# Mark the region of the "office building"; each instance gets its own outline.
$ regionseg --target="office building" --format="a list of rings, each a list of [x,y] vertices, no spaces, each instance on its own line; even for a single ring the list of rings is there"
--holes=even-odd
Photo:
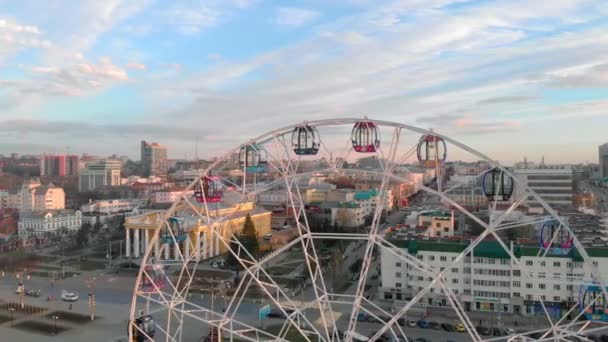
[[[144,169],[144,176],[156,176],[161,178],[166,179],[168,166],[167,163],[167,148],[157,143],[149,143],[145,141],[141,141],[141,162]]]
[[[527,186],[541,197],[547,204],[553,208],[568,208],[572,206],[573,194],[573,170],[569,167],[552,167],[546,166],[541,168],[527,169],[515,169],[514,174],[518,179],[519,183],[516,183],[514,201],[522,196]],[[531,210],[541,212],[542,208],[539,203],[534,197],[529,195],[526,199],[524,203],[528,205]]]
[[[599,146],[598,151],[599,149],[599,174],[600,178],[607,178],[608,176],[608,143]]]
[[[69,233],[78,230],[82,225],[82,216],[80,211],[68,210],[47,210],[43,211],[32,211],[24,212],[19,214],[18,231],[18,236],[23,237],[35,236],[39,237],[53,235],[59,235],[63,233]]]
[[[79,180],[79,192],[90,191],[107,186],[116,186],[121,184],[121,163],[119,160],[105,159],[107,160],[102,160],[91,162],[85,166],[85,168],[80,171]]]
[[[76,155],[59,155],[43,154],[40,159],[40,175],[43,176],[54,177],[77,176],[79,168],[79,157]]]

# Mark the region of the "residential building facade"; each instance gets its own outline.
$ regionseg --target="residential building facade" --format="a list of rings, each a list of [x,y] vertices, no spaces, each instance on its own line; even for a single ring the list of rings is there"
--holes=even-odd
[[[514,174],[518,180],[515,187],[515,195],[512,200],[516,199],[523,195],[526,187],[531,189],[537,194],[552,208],[568,208],[572,206],[573,200],[573,172],[571,168],[567,167],[542,167],[533,169],[515,169]],[[528,195],[524,203],[531,208],[541,212],[542,208],[538,201],[533,196]]]
[[[86,165],[85,168],[80,171],[79,180],[79,192],[92,191],[104,187],[121,185],[121,163],[119,160],[107,159],[92,162]]]
[[[54,177],[77,176],[79,169],[79,157],[76,155],[61,155],[43,154],[40,158],[40,175],[43,176]]]
[[[167,148],[157,143],[149,143],[145,141],[141,141],[141,161],[144,168],[144,176],[155,176],[163,178],[161,179],[166,179],[168,167],[167,162]]]
[[[20,213],[18,225],[18,233],[20,237],[55,235],[60,235],[63,231],[68,232],[80,229],[82,225],[82,215],[80,211],[68,210],[45,210],[43,211],[29,211]]]
[[[599,163],[599,174],[600,178],[607,178],[608,176],[608,143],[601,145],[598,147],[599,157],[598,159]]]
[[[581,285],[591,280],[596,274],[608,274],[608,255],[605,248],[588,248],[587,251],[591,258],[585,261],[573,248],[567,253],[551,254],[543,257],[538,247],[513,245],[509,246],[510,250],[518,260],[513,260],[497,241],[482,241],[468,256],[458,257],[467,247],[470,242],[433,241],[392,239],[388,238],[390,242],[401,248],[407,253],[428,265],[435,271],[445,271],[446,281],[466,311],[506,312],[524,314],[543,313],[541,299],[550,313],[557,316],[562,308],[577,302]],[[399,302],[410,300],[433,281],[432,277],[412,267],[386,249],[381,249],[381,274],[382,280],[381,297]],[[448,306],[448,299],[438,284],[430,290],[419,303],[430,306]]]

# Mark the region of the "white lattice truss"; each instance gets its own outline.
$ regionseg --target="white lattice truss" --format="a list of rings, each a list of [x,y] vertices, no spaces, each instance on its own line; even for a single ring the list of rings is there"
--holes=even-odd
[[[363,173],[381,177],[380,195],[386,191],[390,182],[407,182],[406,178],[394,172],[396,167],[412,160],[418,141],[412,144],[402,143],[405,137],[433,134],[444,139],[451,148],[458,148],[500,170],[517,183],[518,179],[506,169],[488,157],[446,136],[419,128],[391,122],[369,120],[390,133],[390,140],[384,142],[375,154],[381,162],[381,170],[342,169],[341,161],[348,159],[352,150],[350,139],[338,153],[321,139],[321,153],[335,156],[335,162],[325,169],[299,173],[301,157],[294,155],[288,142],[293,129],[302,123],[275,130],[253,139],[220,158],[205,171],[203,175],[213,171],[216,176],[227,165],[233,155],[248,146],[253,149],[264,149],[268,156],[268,163],[276,172],[277,178],[268,183],[256,185],[255,181],[247,185],[247,169],[243,168],[242,185],[223,178],[224,185],[232,186],[248,198],[279,186],[286,191],[298,231],[298,237],[269,255],[256,260],[233,235],[225,236],[221,226],[228,218],[209,215],[215,203],[204,203],[200,209],[191,197],[183,196],[167,211],[147,245],[135,286],[130,315],[131,323],[138,317],[143,302],[146,306],[145,313],[164,320],[156,320],[156,341],[181,341],[186,319],[205,323],[196,327],[204,336],[202,326],[217,328],[221,338],[255,341],[286,341],[288,332],[296,330],[306,341],[353,341],[357,327],[359,313],[363,312],[381,322],[371,340],[375,340],[386,333],[395,338],[407,339],[404,330],[397,322],[434,287],[439,286],[444,292],[450,305],[473,341],[483,341],[446,280],[445,274],[450,268],[448,263],[442,272],[432,267],[389,242],[380,231],[380,219],[386,200],[377,200],[369,233],[364,234],[346,233],[313,233],[310,229],[297,179],[317,173]],[[164,229],[167,221],[177,210],[188,211],[199,218],[210,228],[209,232],[218,239],[220,244],[237,258],[244,273],[224,311],[219,311],[193,302],[189,294],[200,257],[198,248],[189,248],[188,256],[183,254],[171,229]],[[385,249],[410,267],[432,278],[431,282],[396,312],[387,312],[364,295],[374,249]],[[589,256],[566,222],[537,194],[528,189],[514,199],[508,208],[498,215],[490,215],[490,222],[486,222],[446,196],[457,187],[443,189],[441,167],[436,167],[437,188],[422,186],[422,190],[439,198],[485,228],[452,262],[457,263],[470,253],[485,237],[492,236],[511,257],[511,262],[518,265],[519,260],[497,234],[498,231],[542,222],[545,218],[513,223],[503,223],[506,217],[528,197],[532,197],[544,208],[546,212],[574,237],[574,246],[585,261]],[[355,294],[332,293],[327,286],[314,242],[320,239],[357,240],[366,242],[362,265]],[[289,295],[266,270],[265,265],[279,254],[299,245],[302,251],[314,299],[300,302]],[[265,301],[286,316],[282,329],[276,334],[238,320],[236,316],[250,286],[256,286],[263,291]],[[583,340],[580,332],[591,333],[599,328],[589,327],[589,322],[566,321],[565,316],[554,322],[545,308],[549,328],[509,337],[508,340],[534,340],[528,335],[542,332],[541,340],[566,341],[574,335]],[[162,231],[170,232],[177,256],[173,263],[176,273],[163,274],[167,284],[160,289],[154,281],[158,275],[151,274],[145,267],[160,262],[152,257],[154,246]],[[350,118],[305,122],[312,127],[342,126],[350,127],[361,119]],[[343,330],[344,334],[339,334],[335,316],[335,306],[350,306],[348,324]],[[147,278],[155,290],[142,292],[139,285]],[[595,278],[608,298],[602,276],[598,271]],[[581,315],[582,311],[575,304],[567,314]],[[130,335],[136,330],[145,335],[136,325],[131,324]],[[496,200],[489,205],[490,212],[496,211]],[[192,190],[200,180],[195,180],[187,190]],[[240,247],[235,251],[230,248],[231,243]],[[487,341],[499,340],[490,337]],[[598,296],[588,307],[602,296]],[[485,171],[476,176],[481,177]]]

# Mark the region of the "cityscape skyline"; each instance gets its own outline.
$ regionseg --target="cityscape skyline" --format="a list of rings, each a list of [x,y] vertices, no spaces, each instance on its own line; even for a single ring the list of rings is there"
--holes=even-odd
[[[47,5],[25,1],[5,7],[0,15],[0,30],[3,48],[0,52],[0,101],[4,109],[0,121],[2,153],[17,152],[35,154],[67,151],[138,156],[138,140],[158,141],[168,146],[169,158],[193,157],[197,140],[201,157],[210,158],[268,130],[297,122],[333,117],[364,117],[393,121],[436,130],[508,164],[522,159],[539,160],[542,154],[551,162],[597,162],[597,146],[606,142],[601,131],[589,128],[608,124],[605,53],[608,48],[603,18],[608,13],[608,5],[600,1],[554,1],[549,9],[540,1],[513,1],[499,5],[485,1],[376,2],[363,0],[327,2],[313,1],[286,8],[284,3],[245,0],[166,4],[143,1],[84,2]]]

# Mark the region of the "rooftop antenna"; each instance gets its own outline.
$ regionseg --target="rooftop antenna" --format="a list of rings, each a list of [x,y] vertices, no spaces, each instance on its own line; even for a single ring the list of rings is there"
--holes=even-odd
[[[541,166],[544,167],[545,165],[545,161],[544,154],[541,158]]]
[[[528,164],[527,157],[524,157],[524,168],[526,169],[528,168]]]
[[[199,160],[198,149],[198,137],[197,135],[195,142],[195,157],[194,155],[195,161],[197,161]]]

